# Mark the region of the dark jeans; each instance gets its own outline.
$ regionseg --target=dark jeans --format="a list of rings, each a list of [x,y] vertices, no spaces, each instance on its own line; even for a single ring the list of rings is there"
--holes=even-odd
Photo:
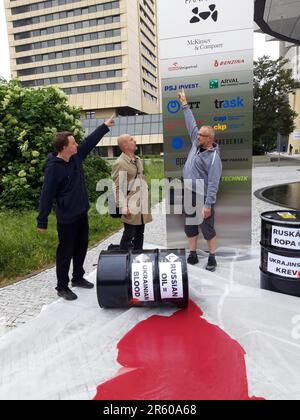
[[[145,225],[140,225],[136,226],[127,224],[124,224],[124,231],[122,239],[120,245],[121,250],[128,251],[132,246],[134,250],[143,250]]]
[[[71,261],[73,259],[73,279],[74,281],[82,279],[85,272],[83,266],[87,252],[88,246],[89,229],[88,220],[88,216],[84,215],[80,219],[73,223],[69,224],[58,224],[57,227],[59,242],[56,259],[57,285],[57,290],[65,289],[69,283],[69,272]]]

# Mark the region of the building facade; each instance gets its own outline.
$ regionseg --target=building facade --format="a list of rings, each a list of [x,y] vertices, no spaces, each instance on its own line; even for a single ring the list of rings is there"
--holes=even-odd
[[[116,124],[99,144],[95,152],[103,157],[115,157],[120,155],[120,151],[118,147],[118,138],[121,134],[128,133],[134,136],[135,139],[138,146],[138,152],[141,156],[150,155],[160,156],[163,152],[163,119],[162,114],[152,114],[150,115],[122,116],[116,118]],[[87,134],[91,133],[95,128],[103,123],[105,119],[85,119],[82,122]]]
[[[158,56],[156,0],[49,0],[45,1],[35,0],[4,0],[8,26],[12,76],[19,78],[24,86],[39,87],[54,85],[58,86],[68,95],[70,104],[83,108],[83,118],[91,119],[108,117],[114,112],[118,115],[129,116],[140,114],[157,114],[161,113],[159,78],[159,63]]]

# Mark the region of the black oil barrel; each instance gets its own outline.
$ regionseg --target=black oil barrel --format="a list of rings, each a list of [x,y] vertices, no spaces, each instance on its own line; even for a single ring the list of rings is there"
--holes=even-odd
[[[122,251],[118,249],[111,249],[100,253],[97,272],[97,296],[100,307],[107,308],[152,307],[166,305],[171,305],[181,308],[187,307],[189,301],[188,274],[186,258],[186,253],[184,249],[161,250],[128,251]]]
[[[262,221],[261,259],[261,288],[272,291],[289,295],[300,297],[300,211],[282,211],[276,211],[263,213],[261,217]]]

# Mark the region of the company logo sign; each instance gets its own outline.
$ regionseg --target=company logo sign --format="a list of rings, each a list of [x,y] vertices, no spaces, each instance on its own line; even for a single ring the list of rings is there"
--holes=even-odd
[[[214,102],[216,110],[217,109],[229,109],[244,108],[244,99],[239,96],[235,99],[221,100],[216,99]]]
[[[236,121],[240,121],[245,118],[245,115],[232,115],[228,116],[216,116],[213,118],[213,122],[219,122],[223,123],[229,121],[227,122]]]
[[[201,104],[201,102],[199,101],[195,101],[197,102],[189,102],[189,105],[192,110],[195,109],[199,109]]]
[[[168,69],[169,72],[180,71],[196,70],[198,69],[198,65],[185,65],[183,66],[176,62],[174,62]]]
[[[209,4],[209,9],[208,11],[200,12],[198,7],[195,7],[192,11],[192,13],[195,15],[191,18],[190,23],[192,24],[201,22],[203,19],[204,21],[211,17],[211,19],[215,22],[217,22],[218,18],[218,11],[216,10],[216,6],[215,4],[211,4],[210,6]]]
[[[184,167],[185,164],[187,160],[187,157],[177,157],[172,160],[172,163],[176,166],[181,168]]]
[[[172,100],[171,102],[170,100],[167,106],[167,109],[170,114],[176,114],[180,111],[181,107],[179,101],[177,100]]]
[[[251,82],[240,82],[238,78],[225,78],[227,79],[223,79],[220,81],[216,79],[214,80],[210,80],[209,83],[209,88],[212,89],[217,89],[220,87],[234,87],[242,85],[247,85]]]
[[[184,139],[180,137],[177,137],[172,140],[172,145],[173,149],[177,150],[181,150],[184,146]]]
[[[209,88],[212,89],[218,89],[219,87],[219,80],[215,79],[214,80],[210,80],[209,83]]]
[[[218,67],[234,65],[239,65],[245,64],[245,60],[243,59],[236,59],[234,60],[215,60],[214,63],[214,67],[218,68]]]
[[[213,126],[213,127],[216,132],[223,132],[227,130],[228,129],[228,125],[226,124],[221,124],[219,123]]]
[[[164,90],[165,92],[180,91],[183,89],[186,90],[190,90],[200,88],[200,87],[199,83],[192,83],[188,84],[172,85],[165,86]]]
[[[167,109],[170,114],[176,114],[181,110],[181,106],[178,100],[170,100],[167,105]],[[196,101],[194,102],[189,102],[189,105],[192,110],[195,109],[199,109],[200,107],[201,102],[200,101]]]
[[[244,126],[244,122],[238,123],[237,122],[242,120],[245,116],[215,116],[213,119],[213,126],[215,130],[216,131],[237,130],[242,130]]]

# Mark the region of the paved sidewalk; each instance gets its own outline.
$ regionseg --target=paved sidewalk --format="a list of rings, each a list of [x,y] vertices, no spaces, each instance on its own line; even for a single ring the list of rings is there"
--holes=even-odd
[[[0,289],[0,335],[9,330],[25,323],[40,313],[43,307],[58,299],[54,288],[56,282],[55,267],[43,272],[31,278],[5,288]],[[264,187],[283,183],[300,181],[300,173],[297,166],[276,167],[258,167],[253,169],[253,192]],[[154,215],[154,222],[147,226],[145,236],[145,242],[165,246],[166,234],[165,218],[158,215]],[[260,214],[265,211],[274,210],[278,210],[278,208],[262,201],[253,196],[253,218],[252,245],[255,249],[259,246],[260,238]],[[106,249],[110,243],[118,243],[122,234],[120,231],[88,252],[85,267],[87,273],[92,272],[95,268],[101,250]],[[256,277],[258,273],[252,273],[252,278]]]
[[[56,282],[56,271],[54,267],[35,276],[10,286],[0,289],[0,337],[5,330],[13,328],[26,323],[30,319],[40,313],[43,306],[47,305],[58,299],[55,288]],[[166,230],[164,219],[158,215],[154,215],[154,222],[146,226],[145,241],[149,243],[154,243],[160,246],[165,246]],[[98,245],[89,251],[85,263],[85,269],[87,274],[95,270],[98,259],[101,251],[106,249],[112,243],[118,244],[120,242],[122,231],[120,231]]]

